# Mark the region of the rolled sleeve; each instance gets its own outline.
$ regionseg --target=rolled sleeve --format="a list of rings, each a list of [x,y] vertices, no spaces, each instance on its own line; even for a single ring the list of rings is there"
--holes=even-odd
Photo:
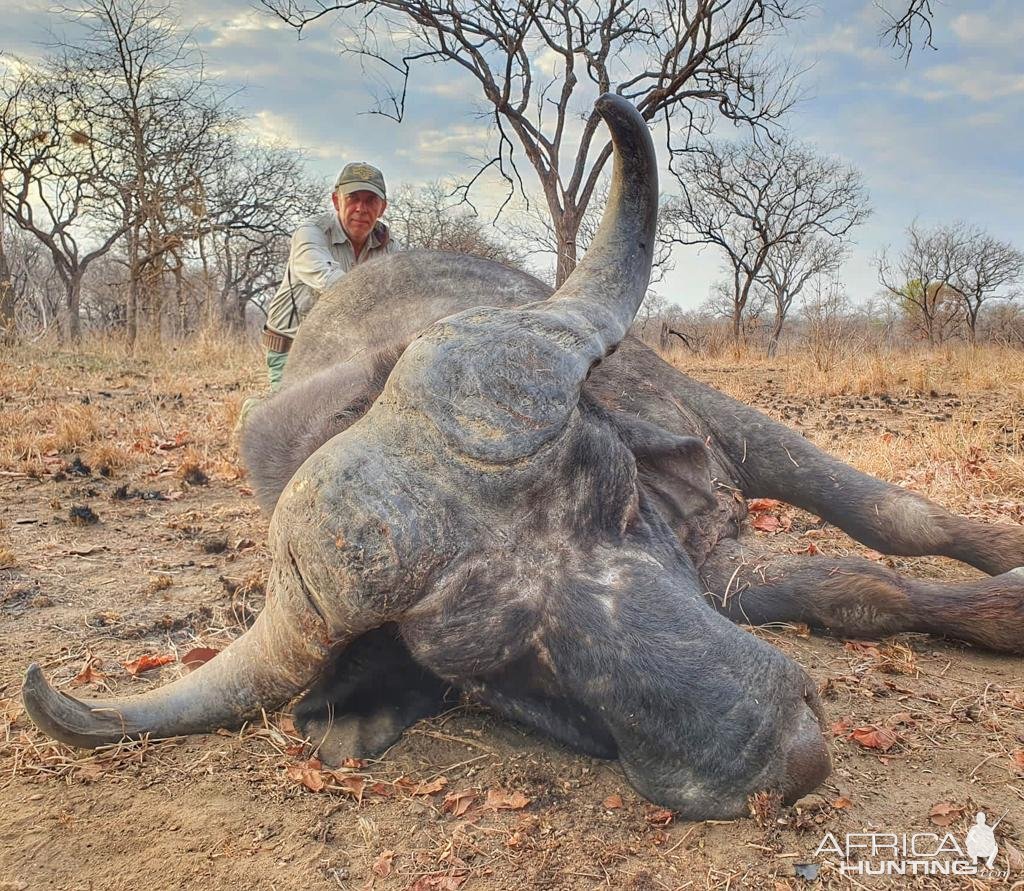
[[[319,293],[342,278],[347,270],[332,256],[324,233],[315,226],[306,225],[298,228],[293,235],[291,247],[291,272],[294,278],[300,281],[315,292]]]

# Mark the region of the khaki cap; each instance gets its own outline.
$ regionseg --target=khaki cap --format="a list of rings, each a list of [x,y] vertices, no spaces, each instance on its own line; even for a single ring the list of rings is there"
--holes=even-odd
[[[346,165],[339,174],[335,182],[334,191],[345,195],[362,190],[370,191],[386,201],[386,187],[383,175],[379,169],[365,162],[354,162]]]

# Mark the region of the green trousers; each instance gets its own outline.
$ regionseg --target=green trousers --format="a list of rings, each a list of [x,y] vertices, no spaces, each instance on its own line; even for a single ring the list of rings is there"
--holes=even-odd
[[[267,350],[266,361],[270,386],[272,391],[276,391],[280,387],[284,370],[289,353]]]

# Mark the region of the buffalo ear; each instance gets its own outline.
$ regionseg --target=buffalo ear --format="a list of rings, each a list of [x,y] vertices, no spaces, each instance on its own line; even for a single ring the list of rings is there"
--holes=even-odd
[[[708,452],[704,443],[697,437],[675,435],[659,427],[624,413],[614,412],[614,423],[624,443],[632,452],[636,461],[639,483],[658,508],[662,516],[673,529],[690,521],[692,517],[713,507],[715,503],[710,477]]]

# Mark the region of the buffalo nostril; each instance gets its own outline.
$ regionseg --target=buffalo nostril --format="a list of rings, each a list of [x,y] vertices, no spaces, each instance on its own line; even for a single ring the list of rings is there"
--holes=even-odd
[[[826,744],[817,716],[809,707],[802,707],[794,729],[785,748],[786,761],[783,794],[786,803],[791,803],[813,790],[828,776],[831,770],[831,763]]]

